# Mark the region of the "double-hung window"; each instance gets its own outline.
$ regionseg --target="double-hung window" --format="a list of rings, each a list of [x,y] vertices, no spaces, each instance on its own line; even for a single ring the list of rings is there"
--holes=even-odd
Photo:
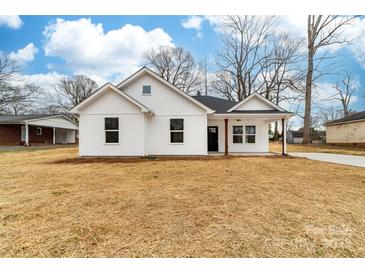
[[[105,118],[105,143],[109,144],[118,143],[119,143],[119,118],[112,117],[110,118]]]
[[[184,119],[170,119],[170,143],[183,143],[184,141]]]
[[[243,141],[243,126],[233,126],[233,143],[242,143]]]
[[[246,136],[245,138],[245,142],[248,143],[255,143],[256,131],[256,126],[246,126],[245,129]]]

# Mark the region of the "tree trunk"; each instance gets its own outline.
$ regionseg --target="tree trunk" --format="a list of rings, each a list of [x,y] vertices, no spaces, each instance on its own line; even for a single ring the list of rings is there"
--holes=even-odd
[[[304,125],[303,136],[303,144],[307,144],[311,143],[311,136],[310,132],[311,122],[311,102],[313,74],[313,57],[314,53],[312,48],[308,48],[308,60],[307,69],[306,84],[305,105]]]
[[[278,121],[275,122],[274,136],[274,140],[277,141],[279,140],[278,124]]]

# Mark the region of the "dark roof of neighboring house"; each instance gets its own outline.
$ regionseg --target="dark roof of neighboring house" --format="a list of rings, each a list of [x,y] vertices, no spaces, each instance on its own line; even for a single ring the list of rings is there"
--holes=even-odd
[[[42,118],[54,116],[59,116],[55,114],[35,114],[33,115],[0,115],[0,124],[19,124],[23,122],[24,121],[29,120]]]
[[[197,100],[201,103],[213,110],[215,110],[216,113],[224,113],[229,109],[235,105],[237,104],[237,102],[229,100],[211,96],[192,96],[193,98]]]
[[[364,120],[365,118],[365,111],[361,111],[363,112],[358,112],[347,116],[340,119],[334,120],[326,123],[326,125],[336,124],[341,123],[351,122],[359,120]]]

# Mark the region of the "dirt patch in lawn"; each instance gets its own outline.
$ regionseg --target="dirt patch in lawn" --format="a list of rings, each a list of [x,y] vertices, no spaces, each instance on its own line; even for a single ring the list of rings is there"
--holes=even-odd
[[[328,153],[332,153],[339,154],[352,155],[365,156],[365,144],[360,144],[356,145],[350,144],[335,145],[327,144],[287,144],[287,153],[294,152],[305,152]],[[274,143],[270,143],[270,151],[276,153],[281,153],[282,145],[278,141]]]
[[[232,157],[228,159],[217,158],[213,160],[195,159],[146,160],[135,162],[94,161],[78,163],[77,150],[70,148],[2,154],[0,160],[0,256],[5,257],[365,257],[365,169],[294,158]]]

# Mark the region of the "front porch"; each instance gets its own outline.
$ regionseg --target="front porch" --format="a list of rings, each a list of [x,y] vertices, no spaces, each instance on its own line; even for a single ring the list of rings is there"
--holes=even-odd
[[[233,113],[231,114],[216,114],[213,116],[208,118],[207,137],[208,147],[208,156],[234,155],[237,156],[267,156],[278,155],[269,152],[269,124],[280,120],[281,129],[283,129],[283,140],[281,150],[281,155],[286,155],[286,124],[289,117],[287,114],[279,113],[253,114],[246,114]]]

